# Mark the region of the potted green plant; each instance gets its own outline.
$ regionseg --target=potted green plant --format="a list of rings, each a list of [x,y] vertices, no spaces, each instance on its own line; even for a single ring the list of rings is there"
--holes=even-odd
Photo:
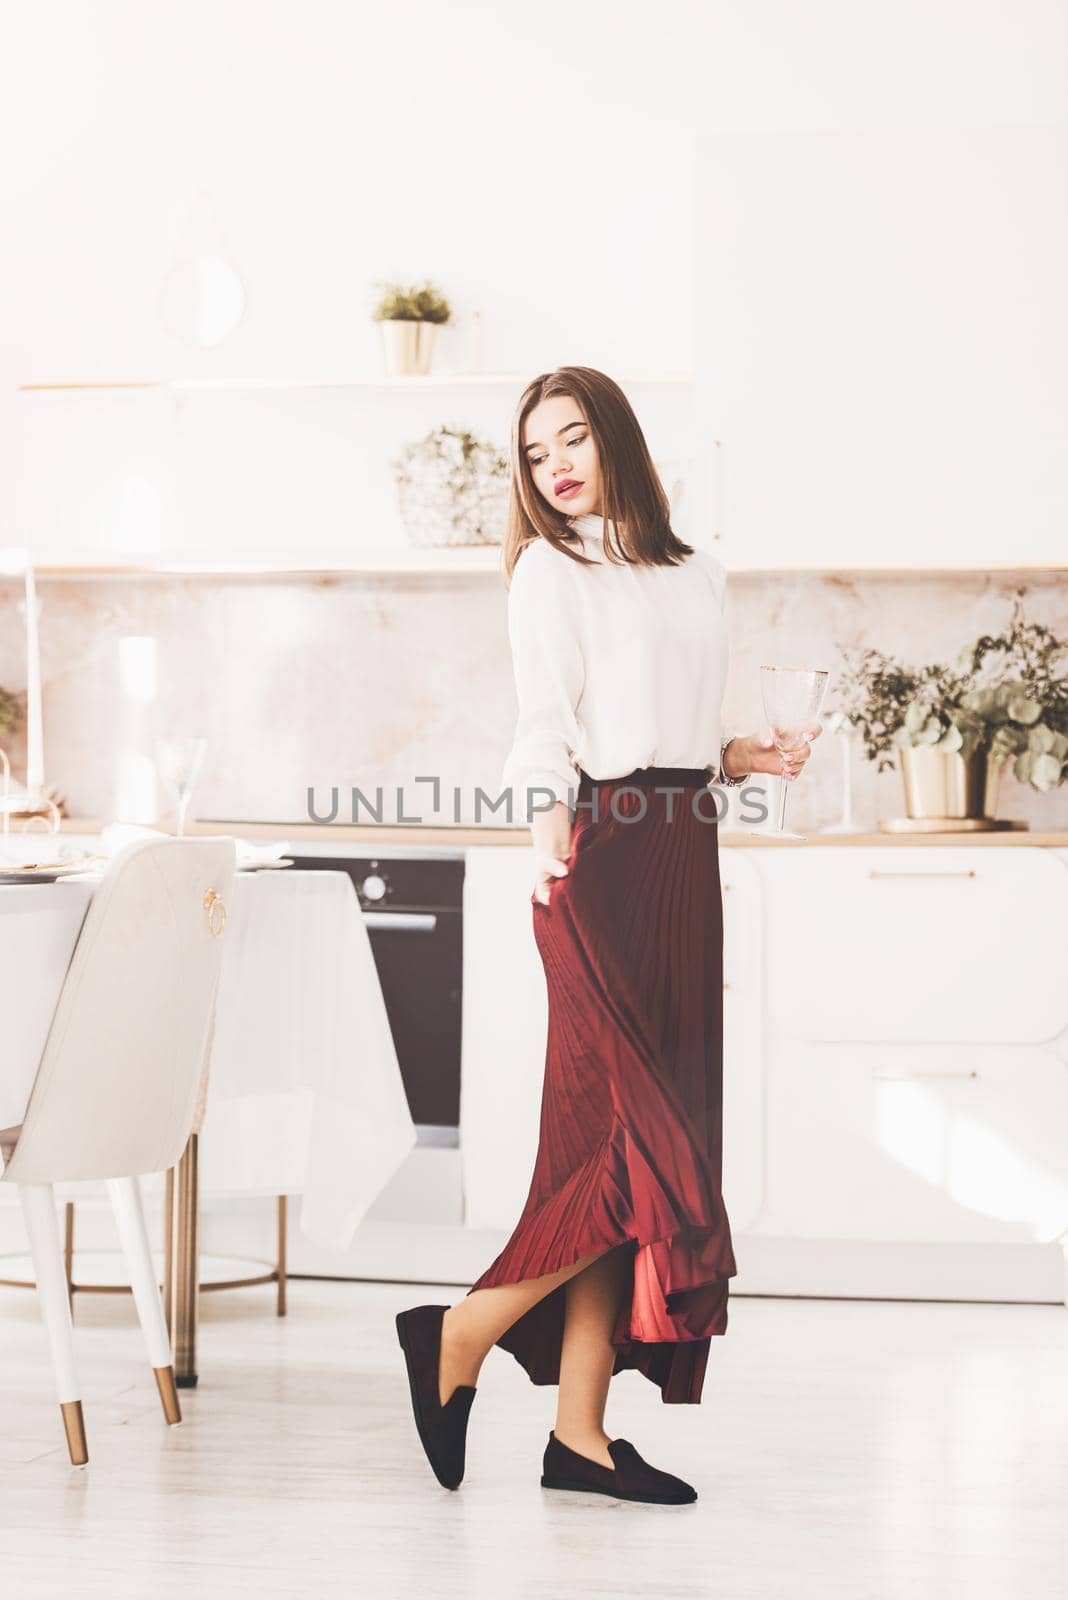
[[[1012,758],[1014,777],[1040,792],[1049,792],[1068,778],[1068,645],[1043,624],[1025,621],[1022,589],[1014,596],[1009,624],[1000,635],[982,637],[959,652],[952,666],[936,663],[917,668],[903,667],[878,649],[844,650],[835,683],[843,715],[861,734],[865,754],[880,771],[896,762],[903,775],[907,818],[920,822],[966,821],[973,826],[992,826],[996,813],[999,781],[1005,762]]]
[[[410,445],[392,462],[402,519],[410,540],[419,545],[497,544],[502,543],[510,478],[507,456],[493,444],[457,426],[443,424]]]
[[[434,285],[426,280],[422,285],[406,286],[396,283],[380,281],[375,287],[380,293],[371,315],[381,328],[386,373],[390,376],[429,374],[436,328],[450,321],[451,309],[446,299]]]

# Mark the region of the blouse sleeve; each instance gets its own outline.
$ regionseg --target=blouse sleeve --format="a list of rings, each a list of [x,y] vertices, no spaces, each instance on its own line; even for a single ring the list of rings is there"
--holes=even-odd
[[[546,810],[550,797],[572,805],[581,778],[575,759],[580,733],[576,712],[586,679],[574,592],[561,565],[567,558],[533,545],[522,554],[514,570],[508,594],[508,627],[519,712],[513,742],[501,774],[502,789],[512,788],[516,812],[529,822],[533,811]]]

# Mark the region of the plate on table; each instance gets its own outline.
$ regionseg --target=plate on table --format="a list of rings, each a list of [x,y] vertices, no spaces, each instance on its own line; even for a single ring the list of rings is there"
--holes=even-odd
[[[52,883],[63,877],[83,874],[86,869],[86,863],[68,864],[30,864],[18,866],[0,862],[0,885],[8,885],[34,883]]]

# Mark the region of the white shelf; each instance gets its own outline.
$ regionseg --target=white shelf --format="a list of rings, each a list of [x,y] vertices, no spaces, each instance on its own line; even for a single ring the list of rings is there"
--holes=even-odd
[[[326,557],[311,560],[244,563],[162,559],[158,562],[115,557],[96,560],[77,559],[34,562],[37,577],[227,577],[257,579],[304,577],[309,578],[351,574],[379,574],[390,575],[503,573],[503,548],[500,544],[446,547],[391,547],[365,550],[346,561]]]
[[[393,377],[385,375],[351,378],[322,379],[280,378],[183,378],[100,381],[55,381],[19,384],[19,392],[99,392],[145,390],[172,391],[253,391],[342,389],[351,390],[394,388],[475,387],[505,386],[522,389],[530,380],[528,374],[458,372]],[[628,373],[617,380],[622,384],[687,384],[693,381],[692,373]]]
[[[263,580],[310,579],[352,575],[382,575],[389,576],[503,574],[503,546],[475,546],[370,549],[348,560],[330,559],[248,563],[230,562],[218,563],[162,559],[158,562],[124,560],[120,557],[96,560],[75,559],[34,562],[37,577],[72,578],[176,577]],[[1012,563],[978,566],[939,564],[926,569],[907,564],[900,565],[853,563],[841,566],[734,563],[719,551],[728,575],[743,576],[841,576],[849,574],[864,577],[974,575],[982,572],[1004,574],[1068,572],[1068,568]],[[718,551],[715,545],[702,547]]]

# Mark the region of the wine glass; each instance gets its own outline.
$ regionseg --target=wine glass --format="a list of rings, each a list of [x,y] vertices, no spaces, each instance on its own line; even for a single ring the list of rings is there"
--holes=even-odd
[[[188,805],[205,757],[208,740],[198,736],[169,736],[157,738],[155,742],[157,767],[165,785],[176,801],[176,833],[179,838],[183,836]]]
[[[821,707],[829,676],[828,670],[761,665],[760,670],[762,703],[776,749],[781,755],[796,745],[806,728],[814,722]],[[807,836],[785,831],[784,824],[788,778],[782,774],[778,799],[776,832],[779,837],[801,839]]]

